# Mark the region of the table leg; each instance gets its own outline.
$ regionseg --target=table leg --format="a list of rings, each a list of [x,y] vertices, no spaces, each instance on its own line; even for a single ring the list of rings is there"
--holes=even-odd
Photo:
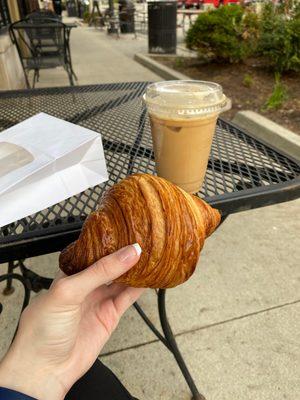
[[[7,271],[6,286],[3,290],[3,295],[8,296],[6,295],[11,295],[14,291],[15,290],[13,286],[12,285],[12,274],[15,267],[14,263],[15,262],[12,261],[8,262],[8,267]],[[0,276],[0,281],[1,281],[5,280],[3,278],[2,280]]]
[[[37,274],[31,270],[27,268],[22,260],[21,261],[20,259],[19,264],[23,277],[27,280],[29,288],[36,293],[40,292],[43,288],[44,289],[48,290],[50,287],[53,280],[54,279],[50,278],[44,277]]]
[[[10,261],[8,264],[8,268],[6,282],[7,280],[6,286],[3,291],[3,295],[9,295],[14,292],[14,288],[12,285],[12,276],[13,270],[17,267],[19,267],[21,271],[21,275],[26,282],[29,289],[37,293],[43,289],[49,289],[53,279],[41,276],[25,267],[24,260],[18,260],[16,261]]]
[[[193,379],[181,354],[178,348],[175,338],[168,321],[167,317],[165,301],[166,291],[165,289],[160,289],[158,293],[158,303],[159,315],[162,328],[165,338],[174,357],[193,395],[192,400],[205,400],[205,397],[199,392]]]
[[[167,318],[165,303],[165,299],[166,289],[159,289],[158,294],[158,307],[160,320],[164,336],[159,331],[147,316],[139,305],[135,302],[134,306],[137,311],[147,325],[161,342],[166,346],[169,351],[171,351],[193,395],[192,400],[205,400],[205,397],[201,394],[199,392],[179,350],[172,331]]]
[[[24,291],[24,297],[21,312],[22,312],[29,303],[30,297],[30,287],[27,280],[22,276],[23,275],[13,273],[9,273],[0,276],[0,282],[5,281],[5,280],[11,284],[13,280],[18,280],[23,285]],[[18,328],[18,324],[14,333],[12,341],[14,339]],[[3,307],[1,303],[0,304],[0,314],[1,314]]]
[[[8,274],[1,275],[0,278],[0,282],[7,280],[9,280],[12,282],[13,279],[17,280],[21,282],[23,286],[25,294],[23,303],[22,308],[22,312],[29,303],[30,297],[30,289],[28,283],[25,278],[21,275],[14,273],[6,273]]]

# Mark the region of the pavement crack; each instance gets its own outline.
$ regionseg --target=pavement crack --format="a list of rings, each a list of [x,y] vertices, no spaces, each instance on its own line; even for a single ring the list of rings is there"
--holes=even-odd
[[[261,314],[267,312],[275,310],[289,306],[299,303],[300,303],[300,299],[292,302],[288,302],[283,304],[271,307],[253,312],[236,317],[231,318],[226,320],[204,325],[200,327],[180,332],[174,335],[175,337],[180,336],[187,333],[192,333],[197,331],[202,330],[221,325],[229,323],[235,321],[250,317]]]
[[[211,328],[217,326],[226,324],[232,322],[250,317],[261,314],[271,311],[290,306],[295,304],[300,303],[300,299],[294,301],[267,308],[243,315],[236,317],[231,318],[226,320],[204,325],[200,327],[188,330],[174,334],[175,338],[181,336],[185,334],[192,333],[202,330]],[[116,350],[100,354],[99,358],[106,357],[112,355],[116,353],[120,353],[125,351],[142,347],[151,344],[156,343],[161,341],[158,339],[154,339],[134,345],[126,347]]]

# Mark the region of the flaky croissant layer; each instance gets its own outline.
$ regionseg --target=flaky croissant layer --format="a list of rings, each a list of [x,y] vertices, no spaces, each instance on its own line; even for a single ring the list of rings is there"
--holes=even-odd
[[[99,259],[129,244],[139,243],[142,249],[142,253],[139,262],[131,269],[115,281],[135,287],[164,288],[174,287],[186,281],[194,271],[205,240],[216,228],[220,222],[220,213],[202,200],[185,192],[178,187],[164,179],[146,174],[135,174],[121,181],[108,190],[102,199],[99,209],[91,214],[87,219],[78,240],[68,246],[60,255],[60,268],[68,275],[78,272],[89,266]]]

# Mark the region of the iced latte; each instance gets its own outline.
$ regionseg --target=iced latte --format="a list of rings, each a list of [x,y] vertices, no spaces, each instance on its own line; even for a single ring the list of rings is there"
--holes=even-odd
[[[149,111],[157,174],[176,184],[189,193],[194,193],[199,191],[203,182],[206,170],[212,142],[217,118],[220,113],[230,108],[230,100],[223,94],[221,86],[215,83],[200,81],[168,81],[164,82],[158,82],[148,86],[144,98]]]

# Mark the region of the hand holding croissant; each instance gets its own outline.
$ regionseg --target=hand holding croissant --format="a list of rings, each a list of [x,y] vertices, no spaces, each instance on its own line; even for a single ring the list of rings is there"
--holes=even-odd
[[[99,259],[131,243],[139,243],[143,251],[139,261],[133,268],[117,279],[117,282],[136,287],[163,288],[175,287],[188,279],[194,271],[205,240],[216,228],[220,222],[220,213],[202,200],[195,196],[189,194],[164,179],[146,174],[137,174],[129,177],[116,184],[106,192],[97,211],[93,212],[88,218],[77,241],[69,245],[60,255],[60,268],[68,275],[78,272],[89,266]]]

